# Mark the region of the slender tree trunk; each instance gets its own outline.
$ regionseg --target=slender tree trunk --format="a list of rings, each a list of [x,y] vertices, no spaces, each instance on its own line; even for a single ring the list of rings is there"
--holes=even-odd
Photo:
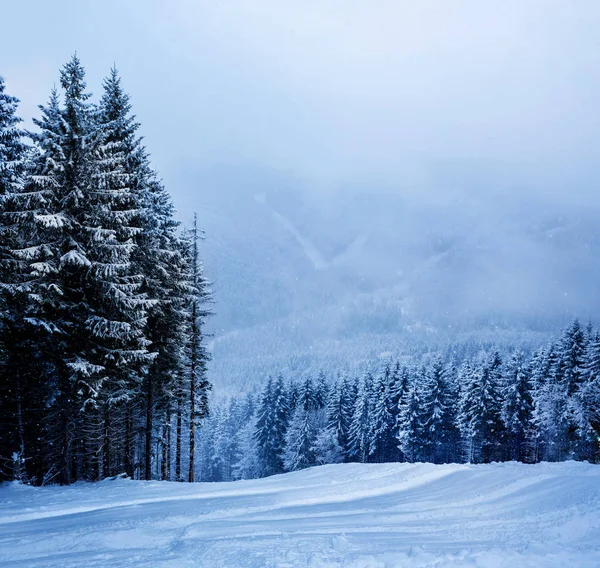
[[[125,470],[127,475],[132,479],[134,478],[133,463],[133,441],[132,412],[131,403],[127,401],[125,409]]]
[[[152,472],[151,468],[152,462],[152,440],[153,418],[153,388],[151,375],[147,375],[146,398],[146,412],[145,435],[145,445],[144,480],[152,480]]]
[[[166,479],[170,481],[171,479],[172,468],[171,464],[172,460],[171,458],[172,454],[172,431],[171,427],[172,419],[172,414],[170,406],[167,411],[166,426],[166,442],[167,446],[166,459]]]
[[[19,452],[14,463],[13,478],[19,481],[25,481],[25,475],[24,467],[25,461],[25,444],[23,420],[21,385],[20,379],[17,383],[18,392],[17,393],[17,421],[19,441]]]
[[[167,468],[169,460],[169,428],[167,423],[164,423],[162,429],[162,448],[161,455],[160,478],[164,481],[168,480],[167,473]]]
[[[69,460],[69,441],[68,422],[66,409],[64,407],[61,411],[60,421],[61,419],[61,436],[59,462],[59,470],[60,472],[59,477],[61,485],[69,485],[70,481]]]
[[[110,433],[109,429],[110,425],[110,410],[107,403],[104,407],[103,418],[103,450],[102,455],[103,473],[103,477],[107,477],[112,475],[110,467],[111,460]]]
[[[160,479],[161,477],[161,441],[157,436],[156,442],[155,457],[156,455],[155,464],[155,470],[154,474],[156,479]]]
[[[182,446],[181,448],[182,436],[182,405],[181,396],[178,396],[177,405],[176,428],[176,452],[175,461],[176,459],[175,468],[175,478],[177,482],[183,481],[181,470],[181,454]]]

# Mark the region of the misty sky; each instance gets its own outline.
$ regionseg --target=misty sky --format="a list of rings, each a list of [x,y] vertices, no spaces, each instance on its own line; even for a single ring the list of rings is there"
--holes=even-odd
[[[508,174],[509,183],[562,195],[595,200],[600,149],[599,123],[600,85],[600,2],[593,1],[504,0],[495,2],[467,1],[312,1],[104,0],[100,2],[26,0],[3,4],[0,73],[6,77],[8,91],[22,99],[21,113],[26,119],[37,113],[36,105],[45,102],[61,66],[76,50],[88,72],[88,87],[98,95],[102,78],[114,61],[119,67],[156,166],[176,200],[187,201],[199,182],[190,183],[189,171],[217,165],[266,167],[326,186],[364,179],[390,187],[432,187],[435,172],[451,163],[459,178],[477,170],[477,179]]]

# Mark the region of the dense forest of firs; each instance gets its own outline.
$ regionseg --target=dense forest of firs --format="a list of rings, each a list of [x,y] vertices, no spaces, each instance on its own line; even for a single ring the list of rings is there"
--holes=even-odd
[[[20,130],[16,98],[8,95],[0,78],[0,480],[18,480],[32,484],[67,483],[123,474],[139,479],[224,481],[264,476],[326,463],[407,461],[464,462],[567,460],[600,461],[600,332],[575,320],[555,342],[533,354],[482,352],[451,360],[429,355],[417,364],[397,363],[359,378],[270,379],[260,394],[231,400],[208,411],[207,353],[203,341],[203,325],[210,312],[211,293],[198,254],[198,229],[181,230],[167,192],[153,170],[137,132],[138,126],[115,68],[105,80],[100,101],[91,103],[80,62],[73,56],[60,73],[61,92],[53,90],[32,133]]]
[[[116,68],[104,81],[100,101],[92,102],[86,90],[85,72],[76,56],[60,70],[60,91],[53,89],[33,132],[22,132],[17,114],[18,100],[6,93],[3,79],[0,83],[0,481],[14,479],[34,484],[96,480],[122,473],[147,480],[155,477],[194,480],[195,426],[208,412],[207,354],[203,344],[202,329],[211,295],[198,254],[197,224],[182,232],[168,194],[151,166]]]
[[[509,353],[477,353],[458,361],[445,361],[434,355],[415,365],[403,364],[385,365],[379,373],[368,373],[363,377],[340,377],[335,381],[328,381],[325,376],[299,381],[269,380],[259,396],[233,400],[215,409],[203,424],[199,454],[199,478],[208,481],[224,481],[264,476],[328,463],[357,462],[423,461],[438,463],[460,462],[483,463],[494,461],[516,460],[525,462],[573,460],[600,461],[600,333],[590,326],[585,329],[575,319],[557,340],[527,357],[520,351]]]

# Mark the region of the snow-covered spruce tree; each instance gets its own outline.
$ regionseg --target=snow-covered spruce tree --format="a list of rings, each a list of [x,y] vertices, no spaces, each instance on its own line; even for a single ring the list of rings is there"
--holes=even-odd
[[[306,409],[304,405],[298,404],[292,416],[287,429],[285,439],[285,445],[283,455],[283,464],[286,471],[293,471],[307,468],[317,464],[317,460],[314,445],[316,440],[317,432],[313,422],[310,410]]]
[[[313,449],[317,465],[340,463],[344,462],[344,453],[333,430],[329,428],[323,428],[317,433],[312,450]]]
[[[286,390],[288,394],[288,399],[287,401],[290,414],[295,410],[300,393],[300,384],[293,378],[289,380]]]
[[[399,417],[403,403],[406,401],[406,397],[408,393],[410,382],[410,371],[406,366],[402,366],[397,362],[392,372],[391,377],[390,395],[391,401],[390,407],[394,417],[394,421],[392,433],[395,439],[398,440]],[[397,461],[404,461],[405,459],[399,447],[397,446],[398,450],[397,457]]]
[[[204,275],[203,265],[200,259],[199,246],[200,233],[197,224],[197,216],[195,212],[192,229],[187,232],[186,258],[189,273],[188,282],[186,313],[185,346],[185,363],[179,390],[177,417],[177,439],[179,444],[181,429],[181,424],[184,402],[186,407],[185,412],[188,418],[189,442],[188,451],[189,455],[188,472],[188,482],[194,482],[194,465],[196,430],[197,423],[209,415],[208,394],[212,387],[207,378],[207,363],[209,359],[209,354],[203,342],[203,328],[206,318],[211,314],[206,305],[212,300],[212,295],[208,281]]]
[[[291,413],[291,419],[287,429],[286,436],[285,450],[283,456],[285,469],[289,471],[309,467],[317,463],[317,458],[315,445],[318,433],[326,430],[327,422],[327,414],[326,407],[329,390],[324,374],[320,373],[316,386],[310,377],[305,379],[296,394],[295,410]],[[321,460],[325,459],[322,452],[332,451],[324,446],[325,438],[321,437]]]
[[[390,392],[391,370],[387,365],[382,375],[378,377],[374,386],[373,397],[374,397],[372,414],[369,426],[370,428],[369,436],[370,440],[369,455],[369,461],[380,463],[396,461],[398,456],[397,445],[397,440],[394,436],[395,419],[392,409],[392,401]]]
[[[317,378],[316,384],[314,390],[314,395],[317,409],[321,409],[326,408],[331,388],[326,376],[324,372],[320,371]]]
[[[350,461],[357,461],[363,463],[367,462],[370,454],[371,441],[370,437],[371,431],[372,402],[373,386],[373,377],[368,373],[361,382],[355,399],[352,418],[349,433],[349,449],[348,456]]]
[[[283,453],[285,445],[285,438],[289,417],[288,399],[283,379],[280,375],[274,382],[271,378],[265,387],[258,407],[255,434],[256,445],[258,460],[259,476],[263,477],[283,472],[284,468],[283,461]]]
[[[238,453],[238,438],[235,436],[239,427],[240,417],[240,408],[234,398],[228,406],[220,414],[217,418],[216,422],[214,446],[215,464],[219,471],[219,481],[232,481],[234,478],[234,469],[236,457]]]
[[[188,315],[189,281],[189,265],[186,259],[185,247],[178,234],[179,223],[174,219],[174,208],[164,186],[156,179],[149,179],[145,194],[146,201],[144,225],[138,239],[138,252],[134,259],[144,275],[143,290],[152,303],[149,309],[145,331],[146,337],[151,343],[151,348],[154,358],[141,386],[145,409],[145,433],[143,478],[152,478],[152,450],[154,438],[160,437],[164,455],[160,458],[163,463],[161,477],[170,477],[164,448],[170,444],[170,430],[162,427],[171,423],[170,419],[179,398],[183,396],[180,384],[184,367],[184,348],[191,337],[188,324],[192,318]],[[196,366],[195,370],[198,374],[202,369]]]
[[[103,83],[103,94],[100,104],[100,116],[110,144],[124,153],[125,159],[123,166],[130,192],[134,248],[132,252],[131,262],[136,272],[141,275],[141,290],[146,298],[147,312],[144,334],[153,358],[139,388],[139,396],[124,403],[126,468],[130,475],[134,473],[133,459],[136,445],[134,424],[139,421],[138,414],[142,412],[144,437],[142,452],[143,469],[142,476],[147,479],[152,478],[152,460],[157,441],[161,451],[156,457],[160,462],[160,477],[170,478],[171,457],[171,419],[174,412],[179,425],[184,402],[180,382],[183,370],[183,350],[186,339],[186,310],[189,304],[190,276],[185,244],[179,236],[179,224],[174,218],[174,209],[168,194],[150,166],[147,153],[138,134],[139,125],[131,111],[130,97],[123,90],[118,72],[114,67]],[[176,466],[181,479],[181,441],[182,429],[178,428],[176,442]]]
[[[312,379],[308,376],[299,387],[296,399],[296,408],[300,407],[307,412],[314,412],[320,407],[321,399],[317,396],[317,392],[313,383]]]
[[[481,364],[474,368],[469,365],[463,366],[461,374],[461,396],[457,421],[460,428],[466,453],[465,457],[469,463],[487,463],[491,461],[503,459],[504,426],[501,419],[502,400],[498,385],[495,379],[496,356],[491,361]]]
[[[459,434],[456,424],[456,398],[446,377],[444,365],[440,357],[436,357],[430,364],[426,374],[423,386],[422,401],[423,450],[422,459],[434,463],[450,463],[456,460],[456,450],[459,438]]]
[[[94,175],[94,188],[91,193],[90,205],[94,211],[92,237],[88,254],[96,285],[87,293],[106,298],[105,314],[93,309],[88,322],[104,339],[107,354],[106,361],[102,363],[106,370],[103,387],[92,407],[101,415],[102,432],[100,448],[91,448],[94,454],[101,455],[101,470],[99,477],[115,474],[125,470],[132,474],[132,443],[126,414],[123,409],[139,397],[142,377],[152,359],[148,351],[149,341],[145,336],[146,315],[151,303],[141,291],[144,276],[138,263],[133,261],[142,218],[145,212],[132,162],[136,149],[129,138],[133,137],[128,98],[122,91],[117,73],[113,70],[110,77],[104,81],[104,89],[99,108],[93,112],[99,140],[97,171]]]
[[[22,247],[22,236],[17,219],[11,215],[15,206],[15,196],[21,193],[23,189],[26,162],[29,152],[23,141],[25,134],[19,127],[21,120],[17,115],[18,99],[6,93],[4,79],[0,76],[0,381],[3,390],[0,402],[0,481],[15,479],[23,481],[34,476],[35,455],[39,453],[35,434],[31,437],[35,414],[32,410],[38,397],[32,377],[28,376],[28,370],[35,372],[30,365],[32,349],[26,323],[23,318],[27,302],[27,298],[20,286],[21,267],[12,250]]]
[[[236,432],[236,452],[234,456],[233,471],[233,475],[234,479],[251,479],[259,476],[257,452],[255,434],[256,425],[255,406],[255,401],[253,396],[249,393],[243,402],[239,417],[239,421]]]
[[[119,385],[123,387],[138,375],[147,355],[142,329],[145,303],[129,261],[133,246],[128,228],[126,178],[119,163],[119,156],[106,145],[102,130],[97,124],[97,109],[88,102],[83,68],[75,55],[61,70],[61,85],[64,91],[64,106],[60,108],[57,95],[53,94],[41,120],[35,121],[40,131],[30,135],[39,150],[33,162],[28,185],[23,193],[22,220],[23,231],[36,236],[36,240],[16,253],[27,262],[32,306],[28,321],[36,323],[39,345],[47,345],[48,385],[52,385],[53,397],[48,401],[47,444],[47,470],[56,470],[61,484],[78,478],[102,475],[101,464],[89,464],[87,458],[95,455],[94,448],[83,447],[82,437],[73,435],[83,420],[82,410],[97,407],[102,396]]]
[[[515,350],[505,369],[503,399],[501,415],[506,431],[506,458],[517,461],[527,461],[533,433],[531,425],[533,408],[530,379],[523,352]]]
[[[350,429],[352,420],[353,408],[353,400],[349,380],[345,377],[336,383],[330,390],[330,394],[327,407],[327,422],[326,429],[334,438],[342,453],[343,459],[348,459],[349,455],[350,441]]]
[[[195,471],[198,475],[198,481],[205,482],[220,481],[220,461],[215,451],[216,433],[221,414],[221,408],[216,408],[206,420],[202,421],[198,429],[198,442]]]
[[[565,459],[568,454],[567,438],[568,426],[566,420],[566,409],[568,397],[565,383],[562,379],[562,366],[557,346],[553,342],[532,361],[532,375],[534,399],[534,407],[532,420],[535,428],[537,441],[537,459],[547,461],[559,461]]]
[[[410,386],[405,396],[400,405],[400,411],[398,418],[397,432],[399,448],[407,462],[413,463],[422,459],[423,445],[423,436],[422,407],[418,385],[414,381]]]
[[[564,382],[567,396],[567,401],[564,420],[567,425],[567,440],[569,456],[575,459],[589,459],[594,443],[594,436],[585,417],[586,413],[584,397],[582,391],[585,381],[586,354],[588,345],[588,339],[578,319],[575,319],[565,331],[560,343],[561,375]]]

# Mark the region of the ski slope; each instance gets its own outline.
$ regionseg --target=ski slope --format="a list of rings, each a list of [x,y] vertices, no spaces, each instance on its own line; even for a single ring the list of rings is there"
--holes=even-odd
[[[518,568],[539,567],[600,568],[600,466],[569,462],[558,464],[525,465],[516,463],[481,465],[381,464],[348,464],[324,466],[265,479],[227,483],[184,484],[161,482],[140,482],[121,479],[64,487],[33,488],[13,484],[0,486],[0,564],[1,568],[104,567],[337,567],[445,567]]]

